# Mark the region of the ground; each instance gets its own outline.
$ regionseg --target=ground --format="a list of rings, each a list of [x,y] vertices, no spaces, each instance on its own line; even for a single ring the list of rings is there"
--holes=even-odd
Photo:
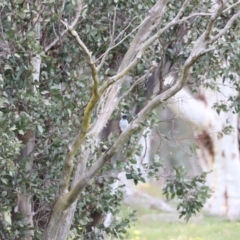
[[[156,211],[150,211],[147,215],[139,210],[138,213],[138,220],[132,228],[131,228],[126,236],[126,240],[236,240],[240,239],[240,222],[232,222],[221,219],[215,217],[205,216],[200,213],[201,217],[192,219],[187,223],[182,222],[166,217],[166,214],[156,214]]]
[[[187,223],[182,220],[179,220],[177,212],[175,213],[164,213],[157,210],[146,208],[141,208],[134,206],[137,211],[137,216],[138,220],[129,230],[125,238],[127,240],[236,240],[240,239],[240,222],[233,222],[217,217],[210,216],[203,212],[200,213],[195,216]],[[141,186],[140,188],[145,192],[152,193],[151,187],[145,187]],[[122,209],[122,215],[126,215],[128,207],[124,205]],[[155,188],[154,194],[155,196],[158,195]],[[173,202],[172,206],[176,205]]]

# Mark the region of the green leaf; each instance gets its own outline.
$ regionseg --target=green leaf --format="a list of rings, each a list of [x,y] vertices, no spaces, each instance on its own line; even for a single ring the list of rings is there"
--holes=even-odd
[[[31,32],[28,32],[27,36],[30,37],[32,37],[36,35],[37,34],[33,31],[29,31]]]
[[[37,127],[38,131],[42,134],[44,130],[43,129],[41,125],[37,125]]]
[[[23,130],[19,130],[18,132],[20,135],[24,135],[24,131]]]

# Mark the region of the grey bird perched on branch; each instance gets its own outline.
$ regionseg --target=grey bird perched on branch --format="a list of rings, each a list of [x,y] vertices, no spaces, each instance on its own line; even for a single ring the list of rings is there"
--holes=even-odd
[[[125,131],[125,130],[128,126],[129,124],[127,119],[127,115],[122,115],[122,116],[119,122],[119,125],[121,132]]]

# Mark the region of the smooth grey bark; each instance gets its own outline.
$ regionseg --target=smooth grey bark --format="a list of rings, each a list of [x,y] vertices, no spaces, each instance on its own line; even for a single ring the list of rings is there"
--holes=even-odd
[[[60,201],[56,203],[53,209],[53,212],[51,217],[53,217],[52,221],[49,222],[47,228],[44,233],[42,239],[45,240],[66,240],[69,235],[70,229],[76,208],[78,199],[77,199],[71,204],[69,208],[65,207],[64,200],[65,199],[61,200],[63,198],[62,196]],[[86,163],[89,157],[89,150],[83,152],[86,154],[84,154],[79,158],[77,166],[74,177],[72,183],[72,187],[76,184],[79,179],[84,177],[84,173],[86,168]]]
[[[29,194],[27,189],[23,192],[18,194],[17,199],[17,210],[22,216],[23,220],[25,224],[31,226],[29,227],[33,227],[33,214],[31,200],[31,195]],[[25,167],[29,169],[27,175],[28,173],[30,178],[31,174],[33,162],[33,159],[32,154],[34,150],[35,144],[35,134],[32,130],[28,130],[26,134],[24,136],[24,143],[26,142],[25,146],[21,151],[19,159],[21,161],[27,161]],[[33,230],[28,230],[30,231],[27,231],[25,236],[18,238],[20,240],[31,240],[34,234]]]
[[[60,229],[57,235],[57,239],[60,240],[66,240],[69,235],[70,229],[74,215],[75,211],[76,211],[77,203],[79,201],[75,201],[67,211],[67,214],[65,219],[63,219]],[[86,163],[88,159],[89,155],[89,150],[84,152],[86,153],[81,157],[82,159],[78,164],[75,173],[75,175],[72,182],[72,186],[74,186],[79,178],[84,174],[86,167]]]

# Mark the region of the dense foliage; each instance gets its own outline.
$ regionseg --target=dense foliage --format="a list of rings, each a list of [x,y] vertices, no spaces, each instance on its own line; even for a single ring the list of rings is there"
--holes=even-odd
[[[0,3],[1,20],[0,47],[0,125],[0,185],[1,239],[12,239],[23,236],[28,228],[18,211],[17,196],[24,193],[31,196],[33,212],[34,239],[40,239],[49,219],[52,207],[55,203],[64,161],[68,147],[75,137],[81,125],[84,110],[91,97],[92,85],[90,70],[84,54],[72,37],[66,33],[54,46],[49,45],[66,30],[60,20],[65,19],[70,23],[76,16],[76,1],[43,1],[5,0]],[[118,0],[98,1],[86,0],[79,22],[76,26],[76,30],[91,52],[94,60],[99,63],[105,51],[114,44],[118,44],[106,58],[99,76],[101,85],[107,77],[115,74],[139,25],[155,1]],[[124,153],[115,163],[104,166],[93,181],[81,192],[71,227],[71,234],[76,238],[103,239],[105,233],[123,238],[126,229],[135,218],[132,212],[127,219],[114,219],[110,226],[106,227],[102,224],[93,225],[93,220],[97,215],[102,216],[110,212],[116,217],[123,199],[123,185],[112,194],[112,184],[117,178],[118,171],[126,171],[127,177],[137,183],[145,180],[134,157],[140,154],[141,146],[136,146],[142,131],[138,131],[131,137],[129,146],[124,145]],[[177,70],[181,69],[181,65],[187,58],[196,39],[207,25],[207,20],[203,17],[191,18],[183,24],[174,26],[164,33],[159,40],[150,46],[135,68],[130,72],[133,82],[149,70],[156,63],[170,59]],[[204,185],[204,175],[187,180],[181,169],[176,169],[167,182],[164,192],[172,198],[176,196],[184,201],[179,204],[181,214],[188,218],[202,207],[209,193]],[[236,36],[240,25],[236,23],[226,41],[221,40],[215,51],[204,56],[194,68],[192,84],[199,83],[205,77],[211,77],[220,71],[227,75],[230,70],[220,69],[218,60],[220,55],[229,57],[228,53],[237,48]],[[142,108],[146,101],[146,81],[133,89],[133,91],[120,102],[112,118],[118,119],[121,111],[131,112],[134,118],[136,114],[132,106]],[[117,134],[112,133],[108,140],[104,139],[94,145],[90,140],[86,139],[85,149],[90,149],[90,157],[87,163],[87,170],[93,165],[96,157],[102,154],[103,149],[108,149],[115,141]],[[161,27],[172,20],[182,6],[182,1],[170,0]],[[206,13],[210,2],[200,3],[192,0],[183,16],[189,16],[197,8]],[[157,177],[158,171],[162,166],[160,158],[154,158],[149,166],[145,166],[149,177]],[[31,61],[37,55],[41,56],[40,78],[36,80],[31,79],[35,70]],[[22,158],[21,151],[28,142],[29,134],[34,136],[34,150],[26,157]],[[153,127],[158,119],[153,113],[148,122],[142,128]],[[222,28],[226,23],[225,16],[221,16],[218,27]],[[35,28],[40,22],[41,36],[39,40]],[[94,109],[92,123],[98,118],[98,109]],[[236,99],[232,99],[234,108],[239,108]],[[239,64],[237,59],[231,67],[237,69]],[[234,14],[233,10],[224,14],[228,17]],[[233,58],[238,58],[239,53],[235,51]],[[183,36],[189,31],[188,38]],[[112,38],[116,39],[114,43],[110,42]],[[232,44],[225,44],[228,40]],[[235,87],[239,89],[238,82]]]

